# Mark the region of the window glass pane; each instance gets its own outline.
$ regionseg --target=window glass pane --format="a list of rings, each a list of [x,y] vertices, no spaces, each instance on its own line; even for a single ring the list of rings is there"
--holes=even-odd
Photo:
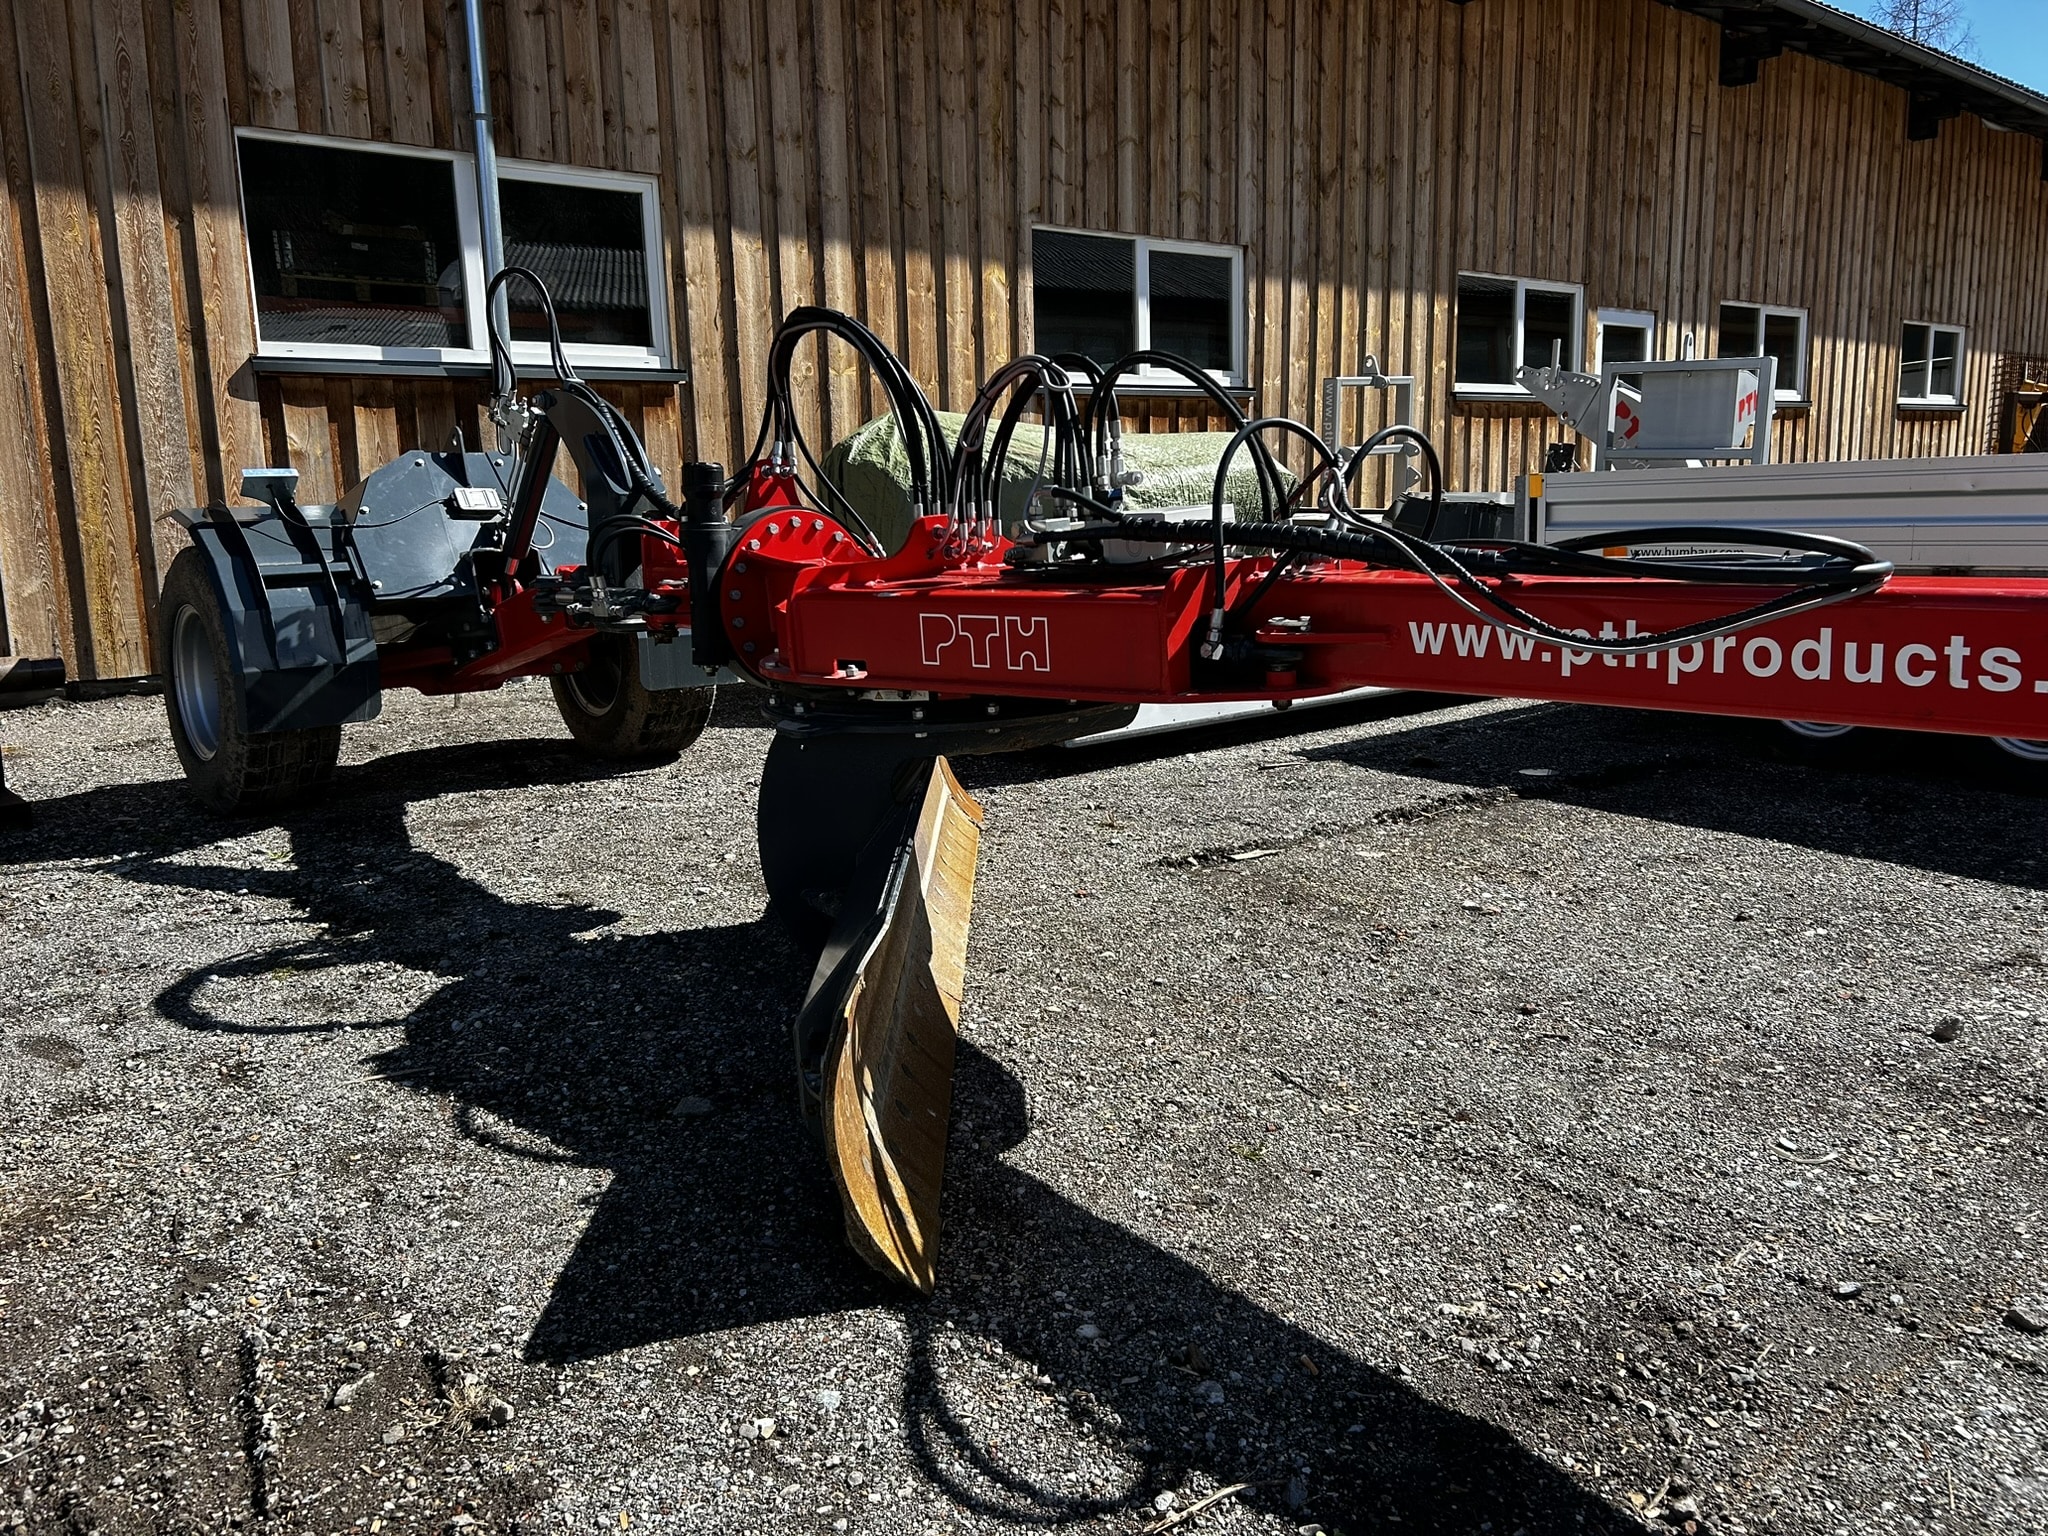
[[[1901,399],[1916,400],[1925,398],[1928,386],[1929,327],[1909,324],[1902,329],[1901,346],[1901,369],[1899,395]]]
[[[1780,393],[1803,394],[1803,367],[1804,361],[1803,326],[1799,316],[1770,313],[1766,315],[1764,323],[1764,354],[1778,359],[1777,388]]]
[[[1932,333],[1933,351],[1930,367],[1929,395],[1953,400],[1959,396],[1962,341],[1961,332],[1936,328]]]
[[[1148,262],[1148,291],[1151,347],[1181,355],[1205,369],[1230,373],[1237,365],[1232,353],[1232,259],[1187,252],[1152,250]]]
[[[1601,330],[1601,360],[1602,364],[1645,361],[1650,360],[1650,346],[1651,334],[1647,327],[1629,324],[1605,323]]]
[[[1040,230],[1033,233],[1035,347],[1042,355],[1074,351],[1106,364],[1136,348],[1135,241],[1125,239]]]
[[[642,197],[637,191],[506,178],[499,182],[507,264],[529,267],[545,281],[555,304],[565,343],[654,348]],[[530,286],[515,280],[507,284],[511,333],[516,341],[547,341],[545,316]]]
[[[1513,281],[1491,278],[1459,277],[1455,382],[1471,384],[1513,384],[1516,285]]]
[[[1566,368],[1577,368],[1579,360],[1576,298],[1574,294],[1533,288],[1524,290],[1524,363],[1533,367],[1549,367],[1555,350]]]
[[[1760,356],[1758,328],[1761,312],[1755,306],[1725,304],[1720,307],[1718,324],[1719,334],[1718,357]]]
[[[264,341],[414,348],[465,348],[469,346],[453,164],[446,160],[243,137],[238,144],[260,333]]]

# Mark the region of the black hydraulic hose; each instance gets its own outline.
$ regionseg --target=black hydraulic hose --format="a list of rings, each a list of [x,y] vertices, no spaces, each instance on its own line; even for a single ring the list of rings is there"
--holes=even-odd
[[[657,524],[638,518],[622,517],[607,520],[599,529],[593,530],[585,555],[585,566],[597,568],[599,554],[613,543],[628,536],[644,536],[653,537],[680,550],[685,548],[680,537]]]
[[[1227,587],[1225,525],[1223,511],[1229,468],[1237,452],[1248,442],[1257,445],[1257,451],[1265,452],[1258,433],[1271,429],[1288,431],[1307,440],[1324,461],[1301,482],[1307,486],[1316,475],[1338,468],[1334,455],[1318,435],[1301,423],[1285,417],[1264,417],[1243,423],[1219,460],[1212,490],[1211,511],[1213,553],[1212,576],[1212,643],[1221,638],[1218,629],[1227,610]],[[1283,511],[1293,502],[1290,496],[1280,502]]]
[[[1824,578],[1741,611],[1665,631],[1613,641],[1581,635],[1552,625],[1494,593],[1441,546],[1425,545],[1387,529],[1353,532],[1301,527],[1283,523],[1239,523],[1228,526],[1227,541],[1239,547],[1300,551],[1340,559],[1385,561],[1389,547],[1474,615],[1491,624],[1592,654],[1621,656],[1645,654],[1739,630],[1875,590],[1890,575],[1892,567],[1857,548],[1864,559],[1843,572],[1814,572]],[[1109,538],[1158,543],[1181,541],[1127,519],[1115,525],[1049,535],[1048,542],[1098,542]],[[1677,580],[1695,584],[1726,585],[1726,574],[1741,567],[1724,567],[1678,575],[1678,569],[1645,568],[1645,563],[1614,560],[1611,574],[1646,580]],[[1425,562],[1433,555],[1455,576],[1507,619],[1483,612]],[[1757,568],[1749,568],[1745,584],[1762,584]],[[1769,585],[1785,586],[1781,573]]]
[[[498,290],[513,276],[524,280],[539,296],[549,328],[551,357],[558,379],[565,383],[579,379],[568,361],[552,296],[545,282],[537,273],[523,266],[506,266],[492,277],[486,287],[486,327],[493,370],[494,394],[502,396],[511,394],[517,383],[516,369],[512,360],[509,340],[499,334],[492,302]]]
[[[1116,527],[1106,532],[1106,537],[1118,537],[1122,528],[1135,527],[1149,531],[1155,530],[1159,525],[1159,519],[1149,519],[1112,508],[1087,493],[1062,485],[1048,485],[1042,491],[1042,495],[1079,505],[1094,515],[1111,521]],[[1171,540],[1158,540],[1158,542],[1188,542],[1182,537]]]
[[[1403,423],[1396,423],[1383,428],[1369,436],[1339,473],[1339,479],[1348,502],[1352,489],[1352,480],[1373,451],[1383,443],[1403,437],[1417,444],[1430,470],[1431,506],[1423,534],[1424,539],[1433,539],[1440,515],[1444,490],[1444,476],[1440,458],[1431,439],[1419,429]]]
[[[893,352],[868,327],[848,315],[820,306],[801,306],[786,315],[771,344],[768,359],[768,397],[752,454],[732,479],[728,500],[742,493],[770,441],[787,441],[831,490],[856,529],[876,553],[881,552],[878,540],[836,487],[831,487],[799,427],[789,384],[789,373],[797,345],[816,331],[849,343],[871,367],[898,423],[910,464],[913,502],[927,510],[951,501],[951,455],[931,403]]]
[[[1108,366],[1096,387],[1098,401],[1105,392],[1113,399],[1118,377],[1142,367],[1155,367],[1182,376],[1203,393],[1234,428],[1242,428],[1246,422],[1245,413],[1208,372],[1178,355],[1150,349],[1131,352]],[[1263,510],[1270,513],[1284,498],[1282,473],[1268,450],[1254,438],[1254,458],[1260,473]],[[1091,412],[1091,429],[1098,456],[1106,452],[1106,420],[1099,408]]]
[[[981,504],[999,510],[1002,469],[1008,458],[1015,430],[1034,400],[1045,400],[1040,474],[1033,483],[1040,486],[1049,460],[1054,484],[1068,485],[1083,477],[1071,378],[1059,364],[1040,356],[1028,354],[999,371],[980,392],[962,429],[958,451],[963,456],[955,475],[965,475],[971,445],[976,472],[974,483]],[[1006,388],[1010,394],[987,453],[982,453],[980,439],[986,412]]]

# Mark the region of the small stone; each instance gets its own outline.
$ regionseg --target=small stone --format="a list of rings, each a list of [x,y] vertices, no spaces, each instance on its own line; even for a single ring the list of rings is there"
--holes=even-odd
[[[348,1406],[364,1386],[371,1381],[373,1373],[366,1373],[361,1376],[336,1386],[330,1396],[330,1407],[343,1408]]]
[[[1957,1018],[1947,1018],[1937,1023],[1930,1032],[1931,1039],[1939,1043],[1951,1043],[1958,1039],[1962,1028],[1962,1021]]]
[[[2040,1334],[2048,1331],[2048,1305],[2037,1299],[2027,1298],[2016,1301],[2010,1306],[2003,1319],[2006,1326],[2020,1332],[2031,1334]]]
[[[1838,1281],[1833,1287],[1832,1294],[1839,1299],[1853,1299],[1861,1295],[1864,1289],[1863,1282],[1849,1280]]]
[[[837,1389],[820,1389],[813,1394],[815,1402],[828,1413],[837,1411],[842,1404],[842,1394]]]
[[[395,1445],[407,1439],[407,1432],[404,1426],[399,1424],[393,1424],[384,1431],[382,1437],[382,1443],[386,1445]]]
[[[758,1438],[765,1440],[773,1439],[777,1432],[777,1420],[771,1416],[763,1416],[754,1421]]]
[[[1284,1491],[1284,1500],[1289,1510],[1299,1510],[1308,1502],[1308,1491],[1305,1479],[1297,1475],[1289,1479]]]
[[[1158,1493],[1152,1501],[1152,1507],[1158,1514],[1165,1514],[1173,1510],[1179,1503],[1177,1494],[1169,1490]]]
[[[856,1489],[862,1487],[866,1481],[863,1473],[857,1469],[850,1469],[846,1475],[847,1487]]]
[[[1084,1323],[1077,1328],[1076,1332],[1078,1337],[1085,1341],[1093,1341],[1101,1338],[1101,1329],[1093,1323]]]
[[[705,1115],[711,1113],[714,1107],[710,1100],[700,1096],[688,1095],[678,1099],[673,1107],[673,1113],[678,1116],[692,1117]]]
[[[489,1423],[496,1427],[503,1427],[513,1422],[517,1410],[508,1401],[501,1399],[494,1399],[490,1402],[487,1412]]]
[[[760,1434],[758,1421],[749,1420],[741,1425],[738,1432],[741,1438],[747,1440],[753,1440],[758,1439]]]
[[[1223,1386],[1215,1380],[1204,1380],[1198,1384],[1195,1390],[1196,1396],[1204,1401],[1213,1405],[1221,1405],[1225,1396]]]

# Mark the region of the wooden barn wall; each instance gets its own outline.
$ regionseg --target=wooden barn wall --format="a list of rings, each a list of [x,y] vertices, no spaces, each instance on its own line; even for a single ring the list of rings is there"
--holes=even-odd
[[[1991,381],[2001,353],[2048,353],[2037,268],[2048,225],[2038,143],[1960,117],[1930,143],[1906,142],[1904,92],[1794,54],[1767,61],[1755,86],[1719,88],[1714,27],[1643,0],[769,0],[486,0],[491,79],[502,154],[660,176],[677,357],[689,385],[610,385],[666,467],[689,454],[734,461],[752,437],[773,317],[815,301],[862,314],[948,405],[1032,339],[1028,232],[1038,222],[1244,245],[1248,374],[1259,408],[1314,418],[1317,381],[1376,355],[1388,370],[1418,375],[1420,408],[1461,487],[1500,488],[1560,430],[1532,407],[1454,402],[1449,377],[1458,269],[1584,283],[1587,305],[1655,310],[1662,356],[1689,330],[1709,354],[1722,299],[1807,307],[1812,312],[1811,406],[1780,418],[1781,454],[1800,459],[1982,451],[1994,429]],[[65,655],[81,676],[121,677],[150,671],[149,615],[158,574],[181,540],[167,510],[228,493],[242,464],[290,459],[320,500],[387,455],[477,426],[473,382],[366,377],[258,378],[231,130],[244,124],[452,148],[469,147],[460,5],[450,0],[36,0],[0,21],[0,183],[0,409],[21,426],[0,433],[0,608],[9,652]],[[1914,416],[1893,406],[1898,329],[1907,318],[1967,327],[1968,409]],[[836,350],[798,360],[803,410],[821,441],[864,418],[876,401],[851,358]],[[1192,407],[1157,400],[1133,405],[1145,426],[1198,424]]]

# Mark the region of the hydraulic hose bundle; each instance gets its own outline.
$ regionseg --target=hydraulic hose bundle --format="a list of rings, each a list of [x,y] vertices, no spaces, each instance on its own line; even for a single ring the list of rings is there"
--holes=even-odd
[[[1022,356],[1001,368],[977,391],[951,444],[929,399],[897,356],[861,321],[821,306],[793,310],[776,332],[768,357],[767,402],[753,451],[726,491],[729,505],[762,467],[794,477],[800,457],[818,490],[798,485],[816,507],[842,522],[877,555],[885,553],[874,531],[823,469],[801,430],[790,378],[796,347],[813,333],[845,341],[868,364],[897,421],[906,453],[913,515],[945,515],[947,561],[978,559],[997,549],[1002,476],[1024,416],[1036,410],[1044,435],[1026,504],[1062,503],[1070,516],[1029,515],[1011,530],[1013,561],[1049,559],[1052,572],[1100,560],[1105,541],[1161,545],[1163,565],[1203,558],[1210,571],[1211,615],[1201,654],[1214,660],[1249,631],[1257,605],[1285,574],[1309,559],[1338,560],[1416,571],[1471,616],[1507,632],[1611,657],[1639,656],[1746,629],[1876,590],[1891,576],[1891,565],[1844,541],[1793,534],[1674,528],[1630,530],[1552,546],[1513,540],[1438,541],[1394,527],[1389,508],[1363,512],[1352,501],[1357,472],[1375,450],[1404,441],[1427,465],[1428,532],[1437,526],[1444,490],[1443,464],[1427,434],[1404,424],[1383,429],[1344,457],[1304,423],[1278,416],[1250,418],[1208,372],[1173,354],[1142,349],[1103,366],[1076,354]],[[1169,373],[1195,387],[1233,432],[1215,470],[1203,555],[1190,552],[1190,528],[1128,511],[1117,386],[1141,370]],[[1774,588],[1773,595],[1736,611],[1663,631],[1607,640],[1560,629],[1509,598],[1499,578],[1541,575]],[[1756,549],[1760,557],[1707,560],[1590,554],[1587,544],[1646,546],[1704,540]],[[1258,492],[1256,514],[1232,522],[1225,490],[1238,455],[1251,455]],[[1229,556],[1233,548],[1273,557],[1261,580],[1233,606],[1228,600]],[[1307,450],[1308,470],[1291,484],[1269,437],[1296,439]],[[556,330],[555,362],[565,386],[588,391],[566,367]],[[648,503],[664,518],[680,512],[651,488]],[[670,536],[640,520],[618,528]]]
[[[569,446],[587,471],[601,476],[622,494],[606,500],[611,510],[594,519],[588,530],[585,560],[594,570],[607,571],[604,555],[621,540],[645,536],[681,548],[680,536],[671,525],[683,518],[683,510],[666,495],[636,433],[616,409],[579,377],[567,357],[552,296],[542,278],[529,268],[508,265],[493,277],[486,289],[487,325],[493,372],[493,393],[487,412],[503,434],[520,433],[524,453],[552,452],[558,440],[546,417],[521,404],[516,397],[517,376],[508,340],[501,335],[490,302],[513,277],[525,282],[538,295],[548,326],[551,364],[556,377],[555,393],[584,408],[595,430]],[[610,571],[615,578],[625,576],[640,562],[631,556]],[[525,551],[513,549],[514,564]]]

